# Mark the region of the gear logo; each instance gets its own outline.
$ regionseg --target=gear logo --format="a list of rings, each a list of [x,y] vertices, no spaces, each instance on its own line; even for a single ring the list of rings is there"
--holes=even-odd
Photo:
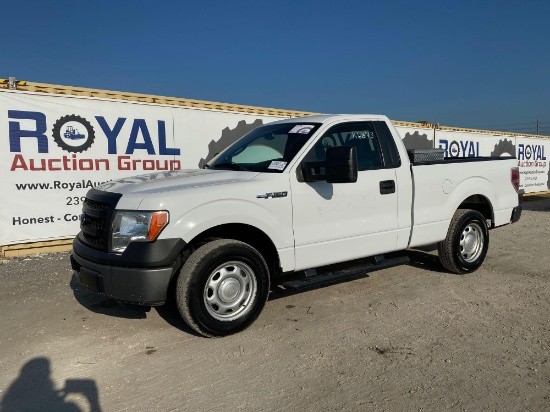
[[[407,150],[408,149],[426,149],[433,148],[433,141],[429,139],[427,134],[420,134],[417,130],[412,134],[407,132],[402,140]]]
[[[491,152],[491,156],[499,157],[504,156],[511,156],[516,157],[516,147],[512,140],[504,139],[500,140],[494,147],[493,151]]]
[[[90,148],[94,141],[95,137],[94,130],[91,124],[84,118],[73,114],[71,115],[63,116],[56,121],[52,130],[52,136],[57,145],[67,152],[76,153],[82,152]]]
[[[452,141],[449,146],[449,157],[451,157],[455,158],[460,156],[460,144],[456,141]]]

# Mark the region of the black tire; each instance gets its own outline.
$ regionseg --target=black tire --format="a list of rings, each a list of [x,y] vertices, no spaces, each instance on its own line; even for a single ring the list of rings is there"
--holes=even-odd
[[[439,258],[442,265],[451,272],[459,274],[465,274],[473,272],[479,268],[483,262],[487,253],[489,242],[489,233],[486,221],[483,215],[477,211],[466,209],[459,209],[455,213],[451,221],[445,240],[438,243],[438,248]]]
[[[202,246],[192,253],[183,266],[178,277],[176,291],[176,300],[179,312],[185,321],[193,330],[206,337],[217,337],[229,335],[243,330],[252,324],[259,315],[267,301],[270,280],[268,267],[264,259],[251,245],[235,240],[223,239],[210,242]]]

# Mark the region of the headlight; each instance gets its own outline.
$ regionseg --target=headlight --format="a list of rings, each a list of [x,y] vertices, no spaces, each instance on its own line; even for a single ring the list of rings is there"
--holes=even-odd
[[[162,230],[167,224],[169,220],[169,213],[166,211],[148,212],[134,211],[116,211],[115,213],[112,227],[111,252],[122,253],[126,248],[130,242],[146,242],[155,240]]]

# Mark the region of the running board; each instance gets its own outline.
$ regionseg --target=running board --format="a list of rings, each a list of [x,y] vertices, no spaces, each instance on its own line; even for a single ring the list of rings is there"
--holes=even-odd
[[[359,279],[368,276],[368,272],[379,270],[399,265],[409,264],[409,256],[402,256],[386,259],[380,256],[378,256],[373,259],[374,263],[358,267],[348,270],[342,270],[322,274],[312,275],[315,273],[315,269],[309,269],[306,272],[306,277],[302,279],[288,281],[281,284],[286,288],[294,289],[311,288],[329,285],[343,281],[349,281]]]

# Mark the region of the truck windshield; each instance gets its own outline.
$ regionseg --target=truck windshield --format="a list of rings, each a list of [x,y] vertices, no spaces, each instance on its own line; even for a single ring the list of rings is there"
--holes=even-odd
[[[279,173],[283,171],[288,164],[319,127],[320,123],[278,123],[260,126],[244,136],[215,157],[203,167],[206,168]]]

